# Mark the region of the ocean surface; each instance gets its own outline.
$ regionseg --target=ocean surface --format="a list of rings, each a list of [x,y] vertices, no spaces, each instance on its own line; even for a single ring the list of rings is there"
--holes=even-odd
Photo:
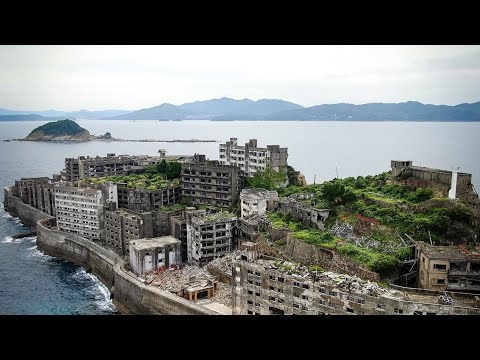
[[[390,160],[412,160],[415,165],[434,167],[450,170],[454,166],[459,166],[461,171],[472,173],[474,186],[480,190],[480,141],[480,123],[380,122],[311,122],[239,121],[225,122],[203,121],[109,121],[79,120],[78,124],[98,136],[108,131],[116,138],[133,139],[202,139],[224,141],[237,136],[240,145],[255,137],[259,145],[278,144],[289,148],[289,164],[304,174],[308,182],[322,182],[336,177],[337,170],[340,178],[352,176],[375,174],[389,170]],[[35,237],[13,240],[12,235],[28,231],[17,219],[4,212],[2,203],[0,207],[0,314],[115,314],[116,310],[109,299],[108,290],[93,276],[76,265],[44,255],[35,247]],[[22,142],[5,142],[1,140],[25,137],[31,131],[45,122],[0,122],[0,200],[3,201],[3,187],[14,184],[15,179],[32,176],[50,176],[63,168],[65,157],[105,155],[106,153],[155,155],[160,148],[166,149],[168,154],[185,154],[202,153],[213,159],[218,159],[218,143],[146,143],[94,142],[78,144],[65,144]]]

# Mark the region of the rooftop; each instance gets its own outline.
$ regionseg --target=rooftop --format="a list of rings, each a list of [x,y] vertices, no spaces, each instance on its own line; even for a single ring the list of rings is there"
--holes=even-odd
[[[216,222],[229,221],[236,220],[237,216],[233,213],[226,211],[221,211],[216,213],[205,215],[207,216],[200,217],[196,217],[192,219],[192,222],[196,223],[201,225],[210,222]]]
[[[427,257],[433,259],[459,260],[467,259],[466,258],[465,254],[460,251],[458,247],[454,246],[436,246],[425,243],[421,243],[423,244],[419,244],[419,249],[424,252]]]
[[[162,237],[152,238],[138,239],[140,240],[130,241],[130,243],[134,249],[138,251],[150,249],[167,245],[176,244],[180,244],[180,240],[179,240],[172,236],[164,236]]]
[[[242,189],[240,196],[243,197],[255,198],[266,197],[270,196],[270,193],[278,193],[275,191],[271,191],[261,188],[244,188],[246,189]]]
[[[452,171],[450,170],[446,170],[431,168],[427,167],[415,166],[411,166],[410,168],[415,170],[419,170],[429,172],[436,172],[448,174],[452,173]],[[469,173],[458,172],[459,175],[467,175],[471,176],[471,174]]]
[[[431,294],[420,294],[405,288],[406,292],[390,288],[381,287],[378,283],[372,282],[367,280],[363,280],[356,276],[352,276],[329,271],[309,271],[308,268],[302,265],[280,260],[258,259],[252,263],[266,269],[271,269],[290,274],[296,280],[312,285],[315,277],[315,283],[333,287],[339,290],[354,293],[399,300],[433,304],[438,304],[438,294],[434,292]],[[475,302],[473,297],[458,298],[454,296],[454,306],[473,307]]]

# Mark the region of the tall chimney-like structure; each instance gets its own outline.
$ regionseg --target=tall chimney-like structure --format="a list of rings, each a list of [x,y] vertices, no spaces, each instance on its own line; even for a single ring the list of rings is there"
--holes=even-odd
[[[456,197],[457,179],[457,175],[459,168],[458,166],[454,166],[452,172],[451,183],[451,187],[449,191],[448,196],[451,199],[455,199]]]

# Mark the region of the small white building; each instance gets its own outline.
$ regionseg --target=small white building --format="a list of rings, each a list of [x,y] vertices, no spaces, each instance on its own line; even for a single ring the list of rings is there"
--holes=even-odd
[[[181,264],[181,241],[171,236],[162,236],[164,237],[152,238],[148,238],[131,241],[129,243],[130,266],[132,270],[137,276],[141,276],[143,273],[160,269],[165,269],[175,265]]]
[[[241,217],[243,218],[247,216],[258,215],[262,216],[266,214],[266,211],[274,209],[276,202],[278,202],[278,193],[275,191],[271,191],[259,188],[253,189],[243,189],[240,194],[241,212]]]

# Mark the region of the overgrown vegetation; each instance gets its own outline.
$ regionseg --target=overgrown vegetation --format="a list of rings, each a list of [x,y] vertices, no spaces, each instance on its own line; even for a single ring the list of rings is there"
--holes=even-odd
[[[272,225],[277,228],[287,228],[292,231],[292,236],[309,244],[315,244],[336,251],[341,254],[351,258],[370,270],[384,274],[394,270],[399,260],[404,260],[411,254],[408,248],[401,249],[391,255],[377,250],[364,248],[348,243],[341,239],[334,236],[328,232],[309,228],[307,228],[300,222],[291,218],[289,215],[284,215],[278,212],[274,213],[269,213],[268,216],[272,221]]]
[[[166,161],[164,158],[159,164],[151,166],[146,169],[146,173],[149,174],[155,175],[159,174],[164,176],[168,180],[175,179],[180,177],[181,169],[181,163],[174,161]]]
[[[60,136],[61,135],[70,135],[70,136],[79,134],[87,131],[81,127],[74,121],[67,119],[54,122],[50,122],[38,127],[31,132],[29,136],[35,134],[33,133],[42,132],[46,135]]]
[[[273,170],[269,166],[265,171],[259,170],[253,176],[246,179],[247,187],[254,188],[261,188],[269,190],[277,190],[281,188],[286,181],[285,174],[280,171]]]
[[[144,188],[148,190],[154,190],[163,189],[172,186],[178,186],[181,167],[180,163],[173,161],[169,162],[162,160],[163,161],[155,166],[148,167],[144,174],[121,175],[107,176],[108,177],[90,178],[89,183],[100,184],[110,181],[116,183],[126,183],[128,187],[137,188]]]
[[[375,247],[362,247],[335,237],[328,232],[305,228],[302,223],[280,213],[268,214],[275,228],[288,228],[293,232],[293,236],[308,243],[320,245],[335,250],[341,254],[348,256],[374,271],[384,274],[395,268],[396,264],[412,256],[412,250],[401,243],[400,236],[407,234],[415,240],[442,244],[451,240],[451,227],[463,229],[463,231],[455,231],[455,236],[468,236],[473,223],[473,215],[470,209],[460,202],[453,202],[443,198],[435,198],[436,201],[426,206],[420,204],[433,198],[435,192],[429,188],[413,188],[389,181],[389,173],[385,172],[379,175],[344,179],[336,179],[317,185],[291,186],[278,190],[281,197],[299,193],[311,193],[313,197],[302,200],[318,208],[327,207],[331,209],[330,215],[325,224],[328,230],[338,221],[345,221],[355,225],[358,221],[357,214],[377,220],[380,225],[367,226],[367,237],[379,245]]]

